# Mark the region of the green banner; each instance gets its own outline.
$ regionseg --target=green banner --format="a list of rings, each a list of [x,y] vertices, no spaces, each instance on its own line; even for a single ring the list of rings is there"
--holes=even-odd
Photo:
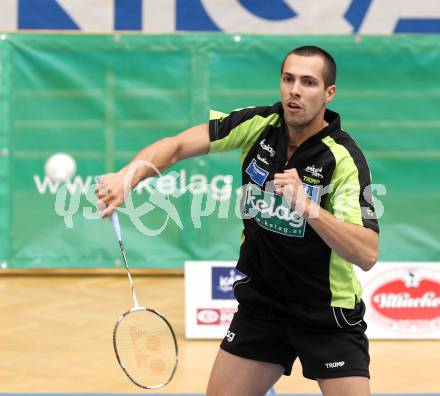
[[[248,106],[272,104],[278,100],[279,68],[285,53],[296,46],[311,44],[322,46],[333,54],[338,64],[337,97],[330,107],[341,114],[343,128],[350,132],[367,155],[375,184],[382,185],[373,191],[378,207],[382,207],[380,260],[385,261],[440,261],[440,218],[437,205],[440,201],[440,91],[437,83],[440,79],[440,36],[345,37],[235,36],[222,34],[172,35],[48,35],[13,34],[1,36],[0,45],[0,263],[3,268],[85,268],[120,266],[119,253],[110,224],[96,219],[93,192],[94,176],[118,170],[143,146],[207,120],[209,108],[225,112]],[[121,210],[119,215],[130,264],[134,267],[161,268],[182,268],[184,260],[232,260],[237,258],[241,227],[238,205],[241,189],[239,152],[228,152],[183,161],[165,173],[165,178],[148,180],[133,192],[131,206]]]

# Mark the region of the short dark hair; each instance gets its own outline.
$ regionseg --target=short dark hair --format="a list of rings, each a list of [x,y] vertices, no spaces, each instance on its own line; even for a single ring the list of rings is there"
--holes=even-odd
[[[281,65],[281,75],[283,72],[283,70],[286,59],[291,55],[294,54],[301,56],[319,56],[323,58],[324,62],[324,84],[326,88],[336,83],[336,74],[337,70],[335,61],[333,57],[326,51],[319,47],[313,46],[303,46],[294,49],[289,52],[285,57]]]

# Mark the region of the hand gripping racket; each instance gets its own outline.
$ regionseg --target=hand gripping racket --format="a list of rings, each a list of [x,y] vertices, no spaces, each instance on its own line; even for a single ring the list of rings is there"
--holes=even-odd
[[[178,361],[178,347],[176,337],[172,327],[166,318],[158,312],[152,309],[139,306],[136,295],[133,281],[130,273],[122,240],[118,215],[115,210],[110,218],[115,233],[117,237],[131,288],[133,303],[133,307],[121,315],[116,322],[113,333],[113,344],[118,363],[130,380],[139,387],[147,389],[155,389],[163,387],[171,381],[175,373]]]

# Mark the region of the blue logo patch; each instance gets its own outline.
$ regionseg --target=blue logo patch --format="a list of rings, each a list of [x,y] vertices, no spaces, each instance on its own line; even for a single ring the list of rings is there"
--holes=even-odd
[[[311,198],[313,202],[317,203],[318,202],[319,192],[319,186],[314,186],[304,183],[303,184],[304,190],[309,198]]]
[[[234,299],[233,290],[233,283],[238,280],[242,279],[245,276],[241,272],[234,268],[230,267],[212,267],[212,299]]]
[[[246,170],[246,172],[254,182],[261,186],[263,186],[263,185],[269,174],[270,173],[257,165],[256,160],[257,159],[253,159],[249,165]]]

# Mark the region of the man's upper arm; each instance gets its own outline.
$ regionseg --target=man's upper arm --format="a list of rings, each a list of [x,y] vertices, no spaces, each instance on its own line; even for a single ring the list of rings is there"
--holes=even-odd
[[[336,163],[330,184],[331,184],[332,190],[327,197],[326,209],[340,220],[362,226],[373,230],[379,233],[379,227],[376,215],[371,192],[371,180],[369,168],[364,156],[359,149],[348,151],[343,145],[336,142],[331,138],[327,137],[322,141],[328,145],[334,156]]]

